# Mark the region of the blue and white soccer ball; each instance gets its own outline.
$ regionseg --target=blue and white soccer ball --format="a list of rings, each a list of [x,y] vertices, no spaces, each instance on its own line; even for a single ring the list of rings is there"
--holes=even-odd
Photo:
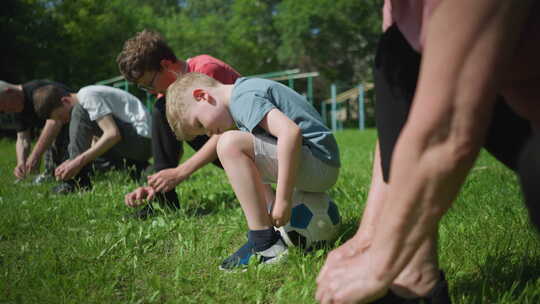
[[[341,221],[338,207],[326,193],[303,192],[295,190],[293,194],[293,203],[290,223],[279,228],[282,238],[288,246],[297,246],[309,250],[317,246],[336,240],[339,230],[339,226]]]

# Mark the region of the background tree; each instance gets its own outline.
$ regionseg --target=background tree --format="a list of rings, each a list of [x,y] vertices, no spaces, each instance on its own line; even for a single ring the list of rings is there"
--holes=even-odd
[[[371,79],[371,68],[376,40],[380,32],[380,0],[349,1],[345,0],[112,0],[4,0],[0,18],[0,31],[3,35],[1,67],[2,79],[13,82],[22,82],[36,78],[48,78],[64,82],[75,88],[118,75],[115,59],[122,47],[124,41],[145,28],[158,30],[165,36],[180,58],[184,58],[205,53],[219,58],[229,63],[245,75],[256,74],[297,67],[305,71],[319,71],[322,75],[316,79],[319,98],[326,98],[329,83],[337,81],[343,89]]]

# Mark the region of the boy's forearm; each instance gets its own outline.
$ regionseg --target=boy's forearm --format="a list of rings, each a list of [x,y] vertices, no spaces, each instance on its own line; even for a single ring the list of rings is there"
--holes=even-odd
[[[297,172],[299,162],[300,150],[302,142],[302,136],[299,128],[290,131],[287,135],[278,137],[277,141],[278,171],[278,175],[276,191],[276,200],[291,202],[292,193],[294,188]]]
[[[42,156],[46,149],[50,147],[55,139],[59,133],[63,125],[63,123],[53,120],[48,119],[40,135],[38,140],[28,159],[33,159],[37,160]]]
[[[219,135],[213,135],[198,151],[187,160],[179,165],[177,168],[185,175],[188,176],[190,175],[202,167],[212,162],[217,159],[217,153],[216,151],[217,143],[219,139]]]

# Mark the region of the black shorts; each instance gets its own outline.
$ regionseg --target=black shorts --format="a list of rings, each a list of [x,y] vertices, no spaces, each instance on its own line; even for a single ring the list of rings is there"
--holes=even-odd
[[[388,182],[391,160],[395,145],[409,114],[415,91],[420,68],[421,56],[408,43],[397,27],[393,25],[380,38],[375,60],[374,75],[376,100],[375,105],[376,123],[380,148],[381,164],[384,181]],[[532,130],[528,121],[516,115],[507,105],[501,97],[499,97],[494,108],[494,112],[486,138],[484,148],[509,168],[516,171],[520,152],[528,139],[532,134]]]

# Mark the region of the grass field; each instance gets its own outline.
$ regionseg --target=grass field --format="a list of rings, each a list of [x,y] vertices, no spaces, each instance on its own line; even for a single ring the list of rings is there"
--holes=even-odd
[[[183,207],[179,212],[163,214],[147,221],[123,220],[124,216],[132,211],[123,205],[123,196],[137,185],[122,174],[111,173],[98,177],[91,192],[58,197],[49,193],[52,183],[36,186],[25,183],[14,184],[12,170],[15,164],[14,142],[3,140],[0,144],[0,303],[314,303],[315,279],[328,250],[319,250],[308,255],[294,248],[285,263],[271,267],[251,267],[245,273],[224,273],[217,269],[220,262],[245,242],[246,227],[243,215],[222,171],[208,166],[177,188]],[[443,220],[440,231],[440,248],[441,266],[447,272],[453,303],[540,303],[540,240],[529,225],[514,175],[484,152],[465,184],[457,201]],[[368,189],[375,132],[344,131],[336,134],[340,145],[343,166],[338,183],[330,193],[340,207],[343,222],[341,238],[346,239],[354,232]]]

